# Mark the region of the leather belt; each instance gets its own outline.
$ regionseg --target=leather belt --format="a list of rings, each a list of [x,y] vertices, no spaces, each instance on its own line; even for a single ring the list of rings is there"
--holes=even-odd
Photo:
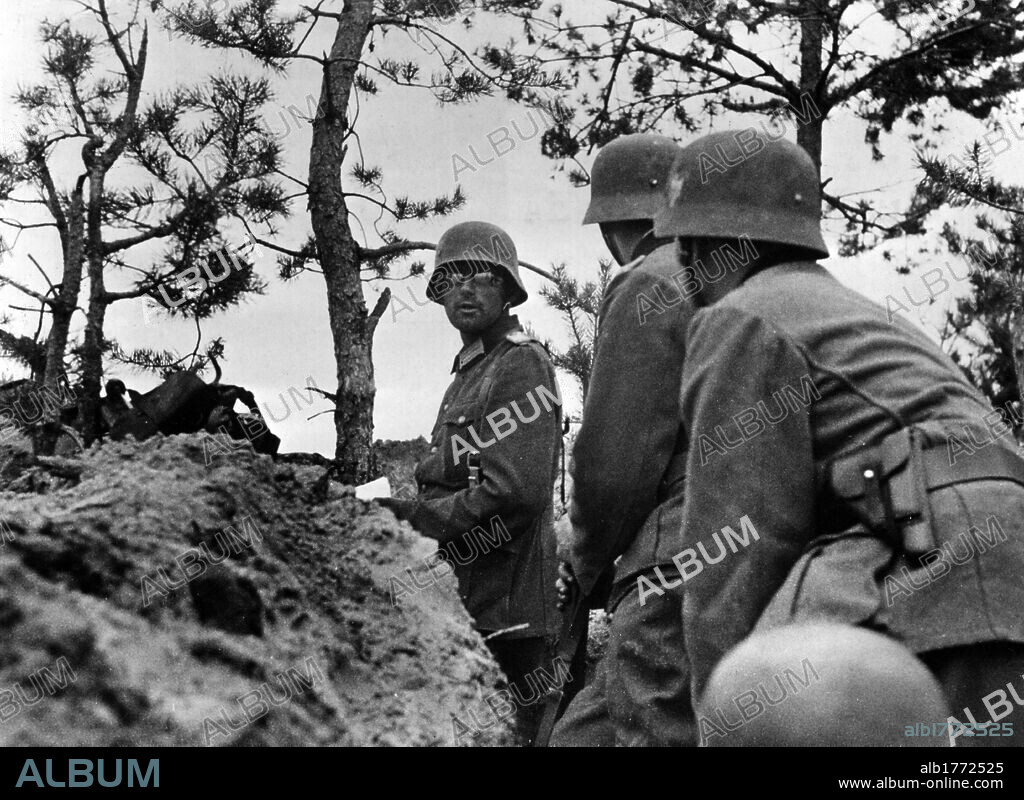
[[[1024,485],[1024,458],[997,444],[979,450],[971,455],[958,455],[954,465],[950,463],[948,448],[933,448],[924,452],[928,490],[932,491],[956,484],[982,480],[1008,480]]]

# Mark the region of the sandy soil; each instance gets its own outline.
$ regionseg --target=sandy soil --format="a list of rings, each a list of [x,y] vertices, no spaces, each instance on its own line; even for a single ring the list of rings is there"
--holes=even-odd
[[[422,561],[435,546],[379,508],[355,499],[351,490],[319,480],[319,467],[277,464],[244,448],[229,452],[219,437],[181,437],[109,444],[78,459],[36,460],[0,446],[0,745],[455,745],[452,716],[481,722],[475,745],[510,744],[509,727],[489,715],[486,696],[500,688],[500,673],[460,605],[451,576],[429,577]],[[426,588],[396,607],[389,593],[389,577],[407,577],[411,568]]]

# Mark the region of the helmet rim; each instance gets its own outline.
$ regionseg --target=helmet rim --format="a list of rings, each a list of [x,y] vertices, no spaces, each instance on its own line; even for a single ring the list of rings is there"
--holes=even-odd
[[[821,192],[817,169],[807,152],[797,144],[781,139],[765,141],[752,128],[718,132],[702,137],[681,151],[672,169],[666,203],[654,219],[655,235],[664,238],[743,238],[801,247],[822,258],[830,256],[821,232]]]
[[[681,148],[672,138],[652,133],[622,135],[601,148],[592,168],[590,201],[582,225],[650,219],[666,204],[665,192],[672,166]]]
[[[481,263],[504,271],[514,288],[509,303],[511,307],[521,305],[529,298],[518,269],[518,253],[513,240],[503,229],[490,223],[477,221],[470,221],[458,224],[448,229],[440,238],[435,253],[435,265],[427,284],[427,298],[435,303],[443,304],[444,292],[439,285],[448,272],[445,267],[455,263]]]

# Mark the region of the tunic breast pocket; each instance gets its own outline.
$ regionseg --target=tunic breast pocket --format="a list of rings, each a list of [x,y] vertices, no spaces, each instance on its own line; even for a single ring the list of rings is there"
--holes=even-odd
[[[469,477],[468,462],[469,453],[479,451],[474,436],[476,422],[476,407],[472,405],[460,405],[449,408],[442,414],[438,445],[443,452],[446,479],[468,484]]]

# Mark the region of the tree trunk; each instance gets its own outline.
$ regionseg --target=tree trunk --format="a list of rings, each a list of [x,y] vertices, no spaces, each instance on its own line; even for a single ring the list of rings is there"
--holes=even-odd
[[[108,302],[105,289],[101,210],[104,193],[104,173],[102,165],[97,164],[90,171],[90,186],[87,216],[87,244],[86,251],[90,290],[85,333],[81,356],[82,368],[82,396],[79,401],[79,407],[84,443],[88,446],[100,437],[100,391],[103,373],[103,329]]]
[[[822,124],[826,110],[823,105],[824,87],[818,87],[823,71],[822,54],[824,22],[822,15],[822,4],[828,0],[804,0],[801,15],[800,66],[800,85],[802,97],[797,101],[796,108],[805,114],[808,107],[803,103],[806,98],[812,99],[818,111],[811,108],[811,114],[807,120],[798,120],[797,141],[810,155],[814,162],[820,178],[822,142]]]
[[[64,378],[64,361],[72,318],[77,305],[82,282],[84,253],[84,214],[80,187],[72,196],[67,212],[68,228],[68,241],[66,250],[63,255],[61,286],[57,299],[52,308],[51,325],[47,339],[46,368],[43,386],[55,392]]]
[[[90,264],[90,297],[87,315],[87,322],[81,354],[82,372],[82,395],[79,399],[79,408],[84,444],[88,446],[100,437],[100,395],[103,373],[103,330],[107,302],[103,295],[102,267],[99,269],[99,282]]]
[[[82,283],[84,255],[84,212],[81,181],[71,196],[66,215],[67,223],[67,240],[63,258],[60,290],[51,308],[51,324],[46,343],[46,365],[43,380],[44,387],[52,393],[60,395],[62,382],[66,380],[64,364],[72,319],[77,305]],[[59,433],[59,410],[48,408],[45,412],[44,423],[38,435],[33,438],[36,454],[52,455],[54,451]]]
[[[348,210],[342,186],[342,171],[349,126],[346,113],[358,64],[373,18],[373,0],[349,0],[341,13],[330,55],[331,62],[325,68],[320,100],[313,126],[313,138],[310,155],[309,196],[312,226],[327,288],[328,309],[336,361],[338,385],[335,415],[337,473],[340,480],[350,483],[364,483],[373,474],[373,409],[375,389],[371,350],[373,325],[367,313],[360,276],[360,252],[348,221]]]

